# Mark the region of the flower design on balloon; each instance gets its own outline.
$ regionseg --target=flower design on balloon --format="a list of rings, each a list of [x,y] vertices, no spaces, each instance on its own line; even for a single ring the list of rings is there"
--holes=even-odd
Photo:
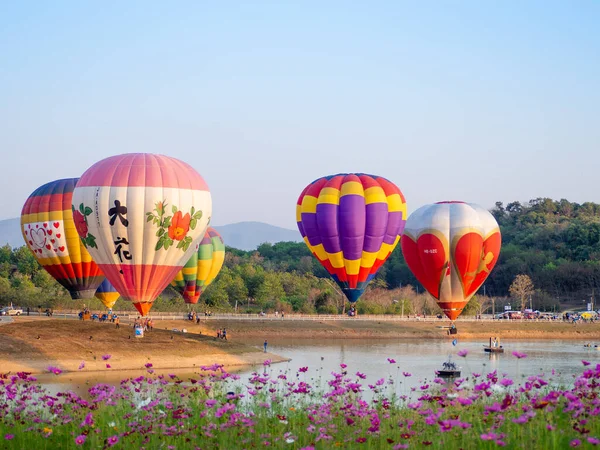
[[[166,215],[168,203],[164,200],[156,203],[153,211],[146,213],[146,222],[151,222],[158,227],[156,234],[158,240],[155,247],[155,252],[163,248],[166,250],[177,242],[176,248],[182,249],[185,253],[193,241],[191,237],[187,235],[190,229],[195,230],[198,220],[202,219],[202,211],[196,211],[193,206],[189,212],[184,213],[178,209],[175,205],[171,206],[172,215]]]
[[[91,215],[93,211],[92,208],[81,203],[77,211],[72,204],[73,218],[74,224],[83,244],[86,248],[90,247],[97,248],[96,240],[95,236],[89,233],[88,228],[88,223],[87,216]]]

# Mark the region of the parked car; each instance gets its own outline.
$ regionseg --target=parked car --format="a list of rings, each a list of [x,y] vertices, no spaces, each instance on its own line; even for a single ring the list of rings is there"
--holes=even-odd
[[[12,316],[14,315],[19,316],[24,313],[22,309],[21,309],[10,307],[6,307],[1,310],[0,311],[0,315],[7,316]]]

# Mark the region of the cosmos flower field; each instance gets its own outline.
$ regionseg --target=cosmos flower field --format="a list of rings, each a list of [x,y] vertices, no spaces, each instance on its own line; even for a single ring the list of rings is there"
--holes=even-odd
[[[119,385],[97,384],[82,397],[70,391],[51,394],[29,373],[0,375],[0,448],[47,449],[53,448],[240,449],[258,448],[307,449],[335,448],[386,449],[426,448],[439,449],[489,449],[498,447],[540,449],[590,448],[600,445],[600,366],[583,360],[581,370],[567,387],[559,387],[553,373],[513,380],[500,373],[470,373],[464,378],[449,381],[433,378],[402,393],[401,381],[413,375],[389,357],[390,371],[380,379],[368,380],[365,375],[341,363],[339,370],[326,375],[314,375],[320,371],[304,366],[296,372],[277,370],[267,359],[261,369],[244,378],[227,372],[218,364],[200,369],[195,378],[180,379],[177,375],[157,375],[149,362],[142,377],[124,379]],[[59,375],[60,367],[49,367],[48,371]],[[526,355],[515,352],[512,357],[524,359]],[[105,362],[109,366],[110,355],[104,355]],[[468,359],[467,351],[458,354]]]

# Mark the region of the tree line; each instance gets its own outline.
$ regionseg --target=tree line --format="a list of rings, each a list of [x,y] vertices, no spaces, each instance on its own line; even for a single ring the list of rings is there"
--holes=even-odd
[[[600,205],[593,203],[576,204],[563,199],[558,201],[546,198],[538,198],[525,203],[513,202],[506,205],[498,201],[491,212],[499,223],[503,244],[498,263],[464,314],[477,314],[487,310],[492,297],[502,304],[510,302],[510,288],[518,275],[526,275],[532,282],[530,302],[534,309],[557,311],[566,307],[581,308],[600,287]],[[227,247],[224,265],[217,278],[202,295],[198,309],[249,311],[272,310],[309,313],[339,313],[349,306],[337,286],[303,243],[281,242],[274,244],[264,243],[252,252]],[[404,260],[401,249],[397,247],[356,305],[359,313],[387,314],[438,314],[440,310],[432,299],[425,294]],[[80,304],[70,299],[68,293],[43,270],[25,246],[15,249],[5,246],[0,249],[0,302],[34,306],[47,305],[62,307]],[[155,303],[153,311],[183,310],[183,299],[171,288],[167,288]],[[119,300],[118,309],[133,309],[126,302]],[[99,301],[92,299],[87,305],[101,309]],[[525,298],[521,295],[517,303],[523,304]]]

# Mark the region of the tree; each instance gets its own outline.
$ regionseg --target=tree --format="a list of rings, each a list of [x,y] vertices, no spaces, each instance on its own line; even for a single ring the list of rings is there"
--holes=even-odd
[[[522,312],[525,308],[528,297],[534,294],[534,287],[533,283],[531,279],[528,275],[522,274],[518,274],[515,278],[509,289],[510,294],[515,298],[520,300],[521,308]]]

